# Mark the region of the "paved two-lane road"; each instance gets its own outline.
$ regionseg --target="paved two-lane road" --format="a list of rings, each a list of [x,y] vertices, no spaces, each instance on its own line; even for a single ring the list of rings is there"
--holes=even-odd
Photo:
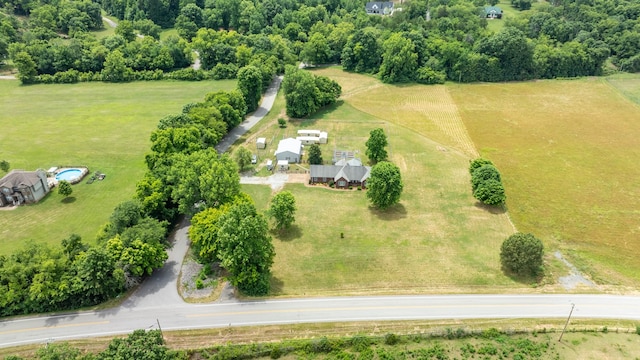
[[[328,322],[405,320],[472,319],[536,318],[566,318],[571,308],[571,303],[575,304],[573,318],[603,318],[640,320],[640,297],[632,296],[588,295],[452,295],[448,296],[397,296],[322,298],[254,301],[196,305],[190,304],[177,305],[173,303],[165,306],[161,304],[135,308],[123,306],[105,311],[73,313],[57,316],[29,318],[0,322],[0,347],[24,344],[127,333],[137,329],[154,327],[158,319],[164,330],[215,328],[233,326]]]

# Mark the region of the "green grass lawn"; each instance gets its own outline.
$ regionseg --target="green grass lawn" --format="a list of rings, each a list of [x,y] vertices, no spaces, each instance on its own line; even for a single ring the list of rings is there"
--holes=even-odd
[[[455,85],[450,88],[471,136],[483,155],[494,161],[503,175],[509,211],[518,229],[536,234],[551,248],[559,248],[598,282],[605,285],[622,285],[637,286],[640,282],[640,243],[638,239],[638,215],[640,207],[640,191],[638,187],[640,171],[636,161],[640,156],[640,106],[634,102],[640,93],[640,75],[626,75],[609,79],[597,78],[500,84]]]
[[[490,210],[478,205],[471,195],[467,168],[469,157],[462,151],[432,141],[422,134],[436,134],[453,144],[466,142],[443,133],[436,124],[446,123],[454,127],[459,121],[446,110],[440,111],[437,119],[424,117],[434,105],[416,99],[438,94],[435,102],[446,105],[446,92],[426,86],[398,87],[382,84],[375,79],[330,68],[316,71],[340,81],[346,95],[336,104],[320,112],[310,119],[288,121],[287,128],[279,128],[275,119],[282,114],[276,106],[262,125],[245,138],[245,146],[255,151],[255,137],[266,137],[268,145],[262,156],[270,157],[281,138],[296,135],[298,129],[311,128],[329,132],[329,143],[320,147],[326,164],[330,164],[333,149],[354,150],[366,161],[364,154],[365,144],[371,130],[381,126],[388,135],[391,160],[401,168],[406,187],[400,204],[383,213],[371,208],[364,191],[338,191],[319,186],[310,187],[303,184],[289,184],[284,187],[295,195],[298,208],[295,225],[287,233],[272,232],[276,254],[273,270],[272,291],[277,296],[390,293],[496,291],[512,290],[525,291],[529,285],[516,282],[501,272],[498,258],[500,242],[514,231],[508,219],[500,210]],[[268,186],[243,185],[243,189],[253,196],[260,210],[268,205],[265,195],[272,191]],[[393,97],[383,107],[382,97]]]
[[[99,227],[106,222],[116,204],[133,197],[136,182],[141,178],[145,170],[144,155],[149,149],[149,136],[162,116],[180,112],[184,104],[202,100],[207,92],[235,89],[235,81],[174,82],[170,81],[127,83],[129,84],[82,83],[70,85],[48,85],[20,86],[18,81],[0,81],[0,120],[3,130],[0,134],[2,149],[1,158],[10,162],[12,169],[32,170],[61,165],[86,165],[92,171],[99,170],[107,175],[105,180],[88,185],[84,182],[73,186],[72,202],[64,203],[61,196],[53,192],[37,204],[10,211],[0,211],[0,254],[9,254],[29,239],[39,242],[57,243],[72,233],[79,233],[84,241],[92,243]]]

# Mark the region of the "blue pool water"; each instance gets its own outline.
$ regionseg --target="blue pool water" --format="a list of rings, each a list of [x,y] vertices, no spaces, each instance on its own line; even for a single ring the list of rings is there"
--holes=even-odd
[[[77,169],[69,169],[58,173],[55,177],[57,181],[63,180],[70,181],[77,178],[81,177],[82,171],[83,170]]]

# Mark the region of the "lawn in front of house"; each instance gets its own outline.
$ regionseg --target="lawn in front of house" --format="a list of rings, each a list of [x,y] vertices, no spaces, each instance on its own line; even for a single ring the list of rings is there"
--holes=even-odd
[[[335,190],[320,186],[311,187],[301,184],[289,184],[284,187],[295,195],[298,209],[294,227],[285,233],[273,232],[276,255],[273,271],[273,295],[289,296],[347,294],[503,291],[507,289],[523,289],[528,286],[515,282],[500,271],[499,254],[500,244],[513,230],[507,217],[499,211],[490,211],[476,203],[469,191],[468,159],[453,151],[439,151],[436,144],[410,130],[391,124],[386,124],[385,131],[389,138],[392,161],[400,167],[405,187],[400,203],[386,211],[372,209],[366,197],[366,190]],[[340,122],[368,130],[368,124],[344,120]]]
[[[7,160],[13,169],[33,170],[61,165],[88,166],[91,172],[98,170],[106,174],[105,180],[86,184],[86,180],[73,186],[72,200],[65,204],[55,190],[35,205],[23,206],[11,211],[0,211],[0,255],[12,253],[28,240],[56,244],[73,232],[82,235],[83,241],[92,243],[99,227],[107,221],[115,205],[133,197],[136,183],[145,171],[144,156],[149,150],[149,137],[160,119],[166,115],[180,113],[184,104],[201,101],[206,93],[219,90],[231,90],[235,88],[235,81],[178,82],[172,81],[139,82],[123,84],[83,83],[68,85],[44,85],[20,86],[18,81],[0,81],[0,120],[3,130],[0,134],[2,149],[1,159]]]
[[[587,272],[600,284],[637,286],[640,282],[640,252],[638,213],[640,206],[640,168],[637,164],[640,153],[640,107],[634,103],[640,93],[640,75],[626,75],[612,78],[587,78],[571,80],[551,80],[503,84],[451,85],[450,90],[460,110],[466,126],[482,155],[494,161],[502,174],[507,194],[507,203],[512,219],[520,231],[533,233],[544,240],[548,247],[561,249],[582,270]]]
[[[401,87],[385,85],[370,77],[346,73],[331,68],[313,72],[338,74],[333,78],[344,81],[345,97],[336,104],[325,109],[309,119],[288,121],[286,128],[279,128],[274,119],[245,138],[247,147],[255,147],[255,137],[266,137],[270,147],[263,153],[271,157],[279,139],[297,134],[297,130],[303,128],[328,131],[329,144],[320,146],[326,164],[331,164],[331,154],[334,149],[355,150],[366,164],[365,143],[371,130],[382,126],[388,136],[390,159],[400,167],[406,186],[400,203],[385,212],[371,208],[363,190],[340,191],[321,186],[307,186],[303,184],[288,184],[284,187],[295,195],[298,208],[295,225],[286,232],[272,232],[276,254],[273,272],[272,294],[276,296],[290,296],[348,294],[450,292],[526,291],[528,284],[519,283],[501,273],[499,261],[499,245],[513,230],[508,218],[502,211],[479,206],[471,195],[468,170],[468,156],[458,149],[432,141],[422,134],[442,131],[436,125],[420,128],[420,122],[438,102],[448,104],[450,99],[445,91],[426,86]],[[384,104],[384,97],[399,91],[406,95],[421,91],[439,97],[419,103],[419,92],[414,98],[386,108],[375,104]],[[430,123],[447,124],[455,131],[461,122],[452,109],[447,107]],[[265,204],[263,192],[271,192],[265,185],[242,185],[250,192],[260,192],[258,204]],[[465,139],[442,132],[437,135],[453,144],[464,144]],[[353,77],[364,80],[353,87]],[[405,108],[407,102],[415,105]]]

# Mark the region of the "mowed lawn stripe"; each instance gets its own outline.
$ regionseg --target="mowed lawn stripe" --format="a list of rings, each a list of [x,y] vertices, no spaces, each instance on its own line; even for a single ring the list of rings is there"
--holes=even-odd
[[[36,205],[24,206],[12,211],[0,211],[0,254],[9,254],[22,246],[26,240],[56,244],[72,233],[79,233],[85,242],[93,242],[99,227],[107,221],[115,205],[134,196],[136,182],[141,178],[145,170],[144,156],[149,150],[149,137],[160,119],[166,115],[179,113],[185,104],[203,100],[206,93],[218,90],[230,90],[236,87],[234,81],[177,82],[172,81],[138,82],[125,84],[83,83],[68,85],[48,85],[20,86],[17,81],[0,81],[0,124],[3,129],[0,133],[1,159],[9,161],[12,169],[32,170],[61,165],[86,165],[93,171],[99,170],[107,175],[105,180],[88,185],[84,182],[73,186],[72,202],[62,203],[61,198],[55,191]]]
[[[507,204],[511,215],[519,230],[533,233],[540,237],[551,247],[560,247],[563,251],[576,254],[575,260],[597,280],[605,284],[636,285],[640,283],[640,258],[636,257],[640,250],[638,216],[640,205],[640,168],[637,164],[640,153],[640,107],[623,97],[602,78],[587,78],[568,81],[544,81],[503,84],[477,84],[451,87],[451,92],[459,107],[466,125],[482,154],[495,162],[502,173],[508,197]]]

